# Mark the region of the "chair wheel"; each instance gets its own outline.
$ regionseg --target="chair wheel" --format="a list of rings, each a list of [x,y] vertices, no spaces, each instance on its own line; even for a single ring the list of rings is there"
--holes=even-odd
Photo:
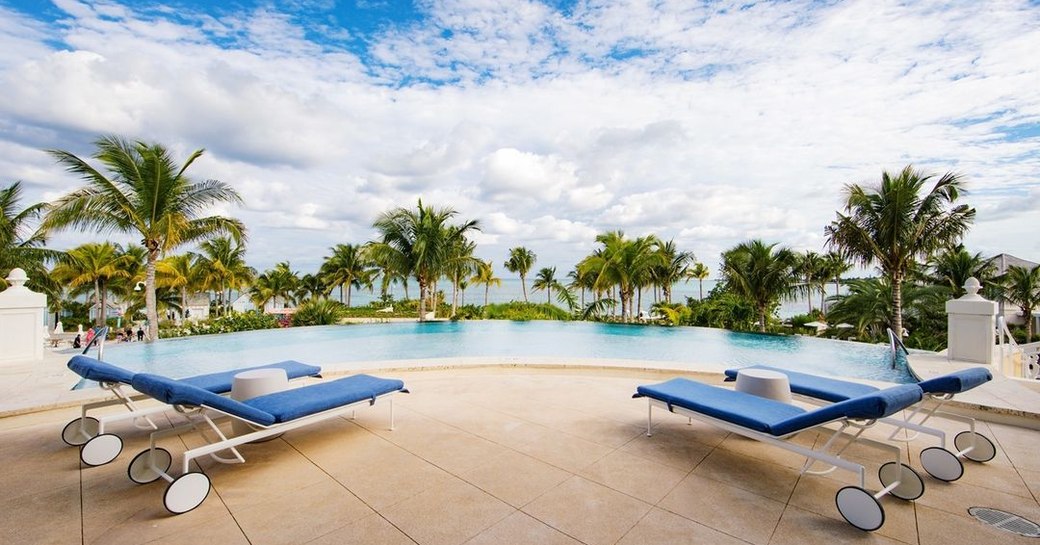
[[[920,455],[921,463],[922,467],[933,477],[939,480],[950,482],[960,479],[963,475],[964,470],[963,465],[959,458],[951,452],[941,447],[930,447],[923,450]]]
[[[887,487],[894,482],[899,481],[899,485],[891,491],[892,495],[897,498],[908,501],[912,501],[917,499],[923,495],[925,488],[923,480],[915,470],[905,464],[893,462],[888,462],[880,467],[878,475],[883,487]]]
[[[863,531],[875,531],[884,524],[885,518],[884,509],[878,500],[866,490],[857,486],[846,486],[839,490],[835,498],[836,504],[839,512],[848,523]]]
[[[63,441],[70,446],[80,446],[98,434],[99,427],[99,423],[97,419],[92,417],[82,417],[70,421],[63,429],[61,435]]]
[[[158,447],[154,449],[142,451],[133,458],[128,467],[128,476],[134,483],[143,484],[149,483],[159,478],[161,474],[167,473],[172,463],[172,455],[164,448]]]
[[[208,495],[210,488],[210,481],[205,474],[198,472],[192,472],[182,475],[169,484],[164,494],[164,507],[173,514],[181,514],[192,510],[201,505]]]
[[[115,459],[120,453],[122,449],[122,440],[116,435],[107,433],[95,436],[82,445],[80,452],[81,461],[88,466],[98,466],[106,464]]]
[[[996,449],[993,443],[985,436],[976,432],[964,431],[955,435],[954,442],[955,447],[960,453],[972,447],[972,441],[974,438],[974,447],[969,451],[964,453],[964,457],[976,462],[984,463],[993,459],[996,455]]]

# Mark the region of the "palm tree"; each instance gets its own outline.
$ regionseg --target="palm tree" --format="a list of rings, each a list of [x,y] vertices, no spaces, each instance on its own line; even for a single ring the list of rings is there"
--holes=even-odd
[[[813,312],[812,297],[819,284],[820,291],[823,292],[822,283],[827,279],[824,272],[825,260],[821,255],[812,251],[807,251],[801,255],[796,254],[797,260],[796,273],[801,275],[804,283],[801,287],[800,291],[805,294],[809,308],[809,314]],[[821,301],[821,311],[823,306]]]
[[[180,296],[180,320],[185,319],[184,312],[188,306],[187,299],[189,292],[196,293],[204,283],[204,270],[198,266],[198,255],[190,253],[167,256],[156,264],[156,280],[157,288],[167,288],[177,290]]]
[[[632,239],[627,239],[622,231],[613,231],[598,235],[595,240],[604,246],[580,262],[578,266],[596,274],[595,288],[603,292],[616,286],[620,300],[621,320],[626,323],[631,320],[636,290],[648,282],[652,269],[664,265],[664,259],[661,253],[656,251],[659,241],[654,235]]]
[[[587,290],[595,290],[595,285],[596,275],[592,273],[588,267],[581,267],[579,263],[572,271],[568,273],[567,277],[571,279],[569,286],[571,288],[579,288],[581,294],[580,305],[583,309],[586,305],[585,296]]]
[[[320,273],[318,274],[306,274],[301,277],[298,288],[299,290],[298,297],[301,301],[313,299],[324,299],[330,294],[333,288],[328,285]]]
[[[200,243],[199,267],[205,270],[204,289],[215,291],[225,316],[232,303],[231,298],[232,289],[240,291],[257,277],[256,270],[247,265],[245,259],[245,246],[226,237],[218,237]]]
[[[767,245],[762,240],[753,240],[743,243],[723,253],[723,274],[729,288],[754,306],[757,313],[760,332],[765,332],[767,311],[775,306],[782,299],[793,297],[795,292],[794,273],[797,262],[796,254],[787,248],[783,247],[774,249],[776,244]]]
[[[938,180],[929,192],[921,196],[922,189],[934,176],[924,174],[908,165],[895,177],[884,171],[879,186],[865,188],[854,184],[846,185],[845,213],[837,212],[837,219],[826,228],[828,244],[863,265],[877,264],[892,286],[892,315],[891,325],[897,338],[902,337],[902,285],[908,271],[921,259],[941,248],[951,246],[961,239],[974,220],[976,210],[966,205],[955,205],[961,190],[961,177],[952,173],[946,173]]]
[[[528,303],[528,297],[525,280],[527,274],[533,266],[537,259],[536,253],[524,247],[520,246],[509,249],[509,257],[504,265],[508,271],[519,274],[522,286],[524,301]]]
[[[62,253],[42,247],[46,242],[44,230],[33,231],[30,224],[39,218],[47,205],[43,203],[34,204],[19,211],[18,206],[22,196],[21,182],[16,182],[0,190],[0,290],[7,288],[6,278],[12,269],[19,268],[25,270],[29,278],[28,287],[35,289],[41,287],[39,283],[46,283],[48,273],[44,263],[57,259]]]
[[[828,316],[832,321],[852,323],[860,340],[876,342],[886,339],[885,328],[890,328],[892,296],[892,287],[887,278],[870,278],[849,280],[847,294],[828,297],[831,307]],[[939,286],[923,285],[907,281],[902,288],[904,308],[904,313],[910,318],[923,319],[933,309],[942,307],[945,290]]]
[[[262,311],[268,301],[282,299],[284,306],[296,304],[296,296],[299,286],[299,274],[292,270],[288,262],[279,262],[273,269],[269,270],[258,276],[250,290],[250,296],[253,303]]]
[[[471,281],[476,284],[480,284],[485,286],[484,306],[487,307],[488,301],[489,290],[492,285],[501,286],[501,279],[494,275],[493,261],[478,261],[476,269]]]
[[[699,288],[699,295],[698,300],[703,300],[703,280],[708,278],[710,274],[709,270],[703,263],[697,262],[691,266],[688,272],[689,276],[698,280]]]
[[[463,238],[455,241],[450,250],[445,267],[445,272],[452,285],[452,306],[451,315],[455,316],[458,304],[458,295],[460,291],[464,294],[466,279],[474,272],[475,268],[480,261],[473,256],[476,246],[473,242]]]
[[[547,293],[547,302],[551,303],[552,289],[563,290],[567,289],[555,278],[556,271],[556,267],[543,267],[537,274],[532,286],[535,291],[545,290]]]
[[[344,244],[338,244],[331,248],[332,254],[326,258],[321,267],[321,274],[327,284],[331,286],[340,286],[340,302],[349,307],[351,306],[351,294],[353,286],[361,289],[366,283],[371,284],[369,272],[370,264],[362,245]],[[344,300],[344,290],[346,295]]]
[[[442,274],[451,254],[453,245],[464,239],[469,231],[479,229],[478,221],[472,220],[459,225],[452,225],[448,223],[458,212],[449,208],[437,209],[425,206],[419,200],[417,210],[412,210],[401,207],[382,213],[373,225],[381,234],[380,241],[371,243],[371,251],[377,260],[389,264],[392,270],[403,271],[415,278],[419,286],[419,320],[426,320],[426,303],[430,289]]]
[[[84,244],[68,251],[55,266],[51,273],[55,278],[69,286],[74,294],[86,288],[92,288],[94,305],[98,305],[99,310],[94,323],[99,326],[106,324],[109,283],[120,278],[129,278],[129,273],[125,270],[129,260],[118,245],[109,242]]]
[[[657,250],[661,255],[662,264],[656,266],[650,271],[654,284],[660,287],[665,301],[671,304],[672,298],[672,286],[680,281],[686,281],[690,278],[689,271],[690,263],[696,259],[692,252],[678,252],[674,241],[665,242],[658,242]]]
[[[988,284],[992,279],[995,264],[983,258],[981,253],[970,254],[962,245],[943,249],[943,250],[929,259],[929,266],[931,270],[931,280],[938,284],[948,287],[954,297],[959,297],[965,294],[964,285],[969,277],[974,277],[984,284]]]
[[[44,223],[45,228],[77,227],[140,234],[144,247],[148,250],[145,283],[146,314],[148,320],[147,341],[158,339],[158,318],[155,294],[155,268],[160,256],[185,244],[196,243],[225,233],[240,241],[245,238],[245,227],[239,220],[220,216],[201,217],[202,213],[218,202],[238,203],[242,200],[233,188],[217,180],[192,182],[184,172],[204,153],[202,149],[197,150],[178,168],[166,148],[159,144],[149,144],[139,141],[132,143],[114,136],[104,136],[95,142],[97,150],[93,157],[109,170],[107,176],[70,152],[59,150],[47,151],[71,172],[80,176],[87,185],[58,199],[50,208]]]
[[[831,251],[824,255],[824,269],[829,280],[834,281],[835,292],[835,296],[840,295],[840,288],[841,276],[848,272],[852,268],[852,264],[847,261],[840,253]]]
[[[1020,307],[1026,322],[1027,343],[1032,342],[1033,330],[1032,311],[1040,306],[1040,265],[1029,269],[1023,267],[1011,265],[1000,280],[1001,292],[1001,298]]]

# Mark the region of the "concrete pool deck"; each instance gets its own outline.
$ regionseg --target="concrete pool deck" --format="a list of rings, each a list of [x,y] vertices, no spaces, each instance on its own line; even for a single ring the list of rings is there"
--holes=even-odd
[[[79,415],[74,407],[0,418],[0,480],[6,487],[0,503],[0,542],[7,544],[246,543],[254,545],[360,543],[443,545],[515,544],[604,545],[669,544],[825,544],[847,542],[936,545],[1028,542],[1023,538],[983,525],[966,512],[972,505],[999,508],[1040,522],[1040,432],[984,422],[979,429],[997,444],[998,456],[988,464],[966,463],[965,476],[957,483],[943,483],[923,474],[927,491],[914,503],[885,498],[886,524],[868,535],[844,523],[834,506],[834,492],[855,480],[848,472],[821,476],[799,475],[800,457],[656,410],[654,437],[645,437],[646,401],[629,398],[637,385],[663,379],[659,372],[476,366],[395,373],[413,393],[395,396],[396,429],[388,432],[386,403],[358,411],[356,420],[341,418],[287,433],[277,440],[242,447],[247,464],[225,465],[201,462],[214,487],[198,510],[170,517],[162,506],[163,481],[138,486],[125,477],[128,461],[147,446],[147,434],[126,423],[114,429],[126,441],[122,454],[110,465],[91,468],[80,464],[77,450],[62,443],[58,435],[65,422]],[[881,459],[876,450],[855,447],[849,457],[866,463],[871,488]],[[162,441],[175,457],[199,441],[190,435]],[[919,468],[918,452],[931,442],[921,438],[903,449],[912,466]],[[807,444],[822,440],[813,432],[797,437]],[[959,432],[960,426],[943,421],[940,426]]]

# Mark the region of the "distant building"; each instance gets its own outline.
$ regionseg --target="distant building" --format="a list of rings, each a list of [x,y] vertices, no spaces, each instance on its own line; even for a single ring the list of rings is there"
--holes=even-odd
[[[1023,259],[1003,252],[987,261],[994,266],[994,275],[998,276],[1006,273],[1011,266],[1015,266],[1030,269],[1040,266],[1040,264]],[[1003,301],[998,301],[1000,310],[1008,324],[1024,324],[1026,317],[1022,315],[1020,308],[1012,304],[1008,304]],[[1031,317],[1034,321],[1034,328],[1040,328],[1040,309],[1036,309]]]

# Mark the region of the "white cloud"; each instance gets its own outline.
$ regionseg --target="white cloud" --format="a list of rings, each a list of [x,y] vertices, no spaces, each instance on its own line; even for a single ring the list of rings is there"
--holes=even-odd
[[[753,236],[803,249],[819,249],[846,183],[869,182],[908,163],[939,172],[964,172],[980,217],[969,241],[1038,259],[1028,237],[1006,236],[1010,225],[1037,225],[1040,164],[1036,126],[1040,121],[1040,55],[1040,11],[1026,2],[1005,2],[994,8],[966,0],[945,2],[854,1],[828,4],[806,1],[766,4],[585,1],[564,13],[532,1],[455,0],[420,4],[426,18],[365,37],[368,56],[349,52],[336,37],[318,44],[295,16],[267,6],[216,15],[181,11],[176,18],[132,3],[61,1],[62,21],[51,26],[0,7],[0,168],[11,181],[24,178],[34,199],[48,199],[77,184],[38,149],[58,148],[89,156],[91,138],[110,132],[167,143],[181,157],[201,146],[209,152],[191,168],[193,177],[225,180],[242,192],[245,204],[229,210],[251,229],[250,256],[261,269],[283,259],[310,268],[336,243],[365,241],[377,214],[395,206],[415,206],[416,200],[455,207],[461,219],[480,219],[484,231],[474,236],[496,260],[512,245],[529,245],[549,262],[566,268],[592,247],[595,233],[620,228],[634,236],[653,232],[676,241],[711,266],[720,250]],[[1010,139],[1007,127],[1022,125],[1034,129]]]

